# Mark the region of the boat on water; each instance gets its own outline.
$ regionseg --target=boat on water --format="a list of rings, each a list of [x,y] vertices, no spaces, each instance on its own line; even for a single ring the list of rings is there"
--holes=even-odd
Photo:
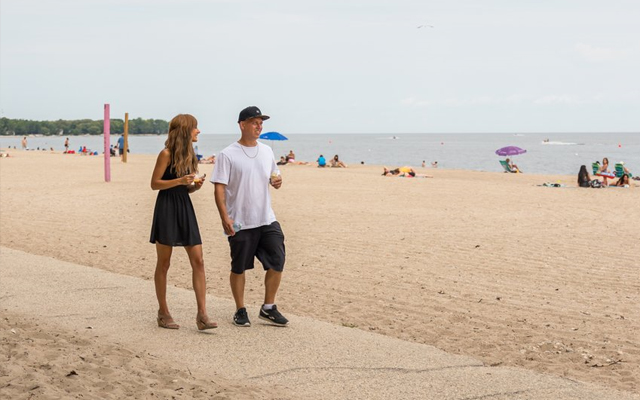
[[[583,143],[566,142],[556,141],[551,141],[547,139],[546,139],[542,141],[543,146],[544,145],[582,145]]]

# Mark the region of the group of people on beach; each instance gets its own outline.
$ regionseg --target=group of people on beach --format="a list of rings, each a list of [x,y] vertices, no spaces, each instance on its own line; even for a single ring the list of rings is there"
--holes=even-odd
[[[597,179],[590,176],[586,166],[582,165],[579,170],[577,182],[579,187],[588,187],[597,188],[609,186],[609,180],[613,180],[612,186],[625,187],[630,187],[630,180],[633,176],[622,160],[615,167],[615,172],[609,170],[609,159],[604,157],[601,165],[599,161],[594,162],[592,166],[593,175],[602,178],[602,180]],[[618,178],[617,181],[613,179]]]
[[[270,119],[257,107],[251,106],[241,110],[238,120],[241,138],[220,152],[214,165],[213,175],[210,180],[214,185],[214,196],[223,229],[229,243],[231,258],[230,285],[236,308],[233,318],[234,325],[241,327],[252,326],[244,302],[245,272],[254,268],[254,258],[258,258],[266,272],[264,282],[265,288],[264,303],[258,312],[258,317],[274,325],[287,327],[288,321],[278,310],[275,301],[282,277],[285,261],[284,235],[271,206],[270,186],[277,190],[282,186],[282,180],[271,148],[257,141],[262,131],[263,121]],[[179,114],[171,120],[165,147],[158,156],[151,178],[151,189],[158,190],[151,231],[150,242],[156,245],[157,261],[154,279],[158,305],[157,323],[160,328],[179,329],[169,310],[166,291],[167,276],[174,247],[184,247],[190,260],[193,284],[197,304],[196,325],[199,330],[215,329],[218,325],[208,315],[206,305],[206,283],[201,236],[190,195],[203,187],[205,176],[198,176],[198,159],[192,143],[197,142],[199,133],[196,118],[188,114]]]
[[[438,161],[435,161],[431,163],[432,168],[438,168]],[[424,168],[426,167],[426,162],[427,161],[423,160],[421,165],[423,169]]]
[[[30,149],[28,146],[28,140],[26,136],[24,136],[21,140],[21,146],[22,150],[29,151],[27,150],[47,151],[47,149],[44,145],[42,148],[38,146],[38,147],[34,149]],[[10,155],[9,153],[3,152],[2,151],[1,156],[2,157],[9,157]],[[55,150],[51,146],[48,150],[52,152]],[[15,145],[13,148],[17,150]],[[7,148],[11,148],[10,146]]]
[[[336,154],[327,164],[327,161],[325,157],[321,154],[320,155],[316,161],[319,168],[331,167],[334,168],[347,168],[347,164],[340,160],[338,155]]]
[[[286,165],[290,164],[295,165],[308,165],[309,163],[310,162],[301,161],[297,161],[296,158],[295,153],[291,149],[287,155],[281,156],[279,160],[276,164],[277,165]]]
[[[340,160],[337,154],[331,159],[327,163],[327,159],[321,154],[316,161],[318,167],[321,168],[329,167],[338,168],[347,168],[347,164]],[[280,159],[277,163],[277,165],[286,165],[290,164],[295,165],[309,165],[309,162],[301,161],[296,160],[295,153],[291,150],[287,155],[280,157]]]

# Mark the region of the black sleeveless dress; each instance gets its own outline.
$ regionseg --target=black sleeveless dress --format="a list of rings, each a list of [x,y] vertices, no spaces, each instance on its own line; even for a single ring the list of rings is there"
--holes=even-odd
[[[151,243],[158,243],[169,246],[189,246],[202,244],[201,238],[194,208],[191,201],[187,186],[180,185],[169,189],[160,190],[157,197],[154,212],[150,238]],[[165,171],[161,179],[166,180],[176,179],[177,177],[169,165]]]

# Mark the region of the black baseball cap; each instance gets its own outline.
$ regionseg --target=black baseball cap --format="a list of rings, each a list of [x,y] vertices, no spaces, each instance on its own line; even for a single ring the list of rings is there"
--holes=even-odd
[[[253,118],[261,118],[263,121],[269,119],[270,117],[266,115],[263,115],[261,111],[258,107],[254,106],[249,106],[244,109],[240,112],[238,122],[240,122]]]

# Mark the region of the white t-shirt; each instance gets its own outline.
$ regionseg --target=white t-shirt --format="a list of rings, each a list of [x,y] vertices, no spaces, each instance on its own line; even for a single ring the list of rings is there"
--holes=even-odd
[[[259,141],[257,147],[245,147],[235,142],[220,152],[214,167],[211,182],[225,184],[226,205],[229,216],[233,221],[241,224],[243,230],[255,228],[273,223],[277,219],[271,207],[270,186],[269,181],[272,172],[278,171],[272,149]]]

